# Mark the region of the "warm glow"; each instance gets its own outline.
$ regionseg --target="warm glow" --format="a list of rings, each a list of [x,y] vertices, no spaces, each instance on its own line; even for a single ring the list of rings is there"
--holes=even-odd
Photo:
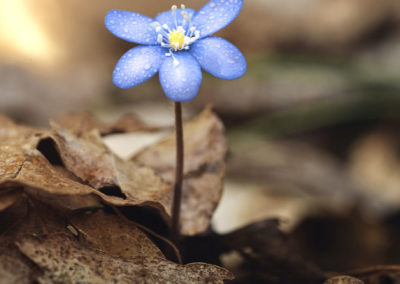
[[[32,5],[32,1],[26,0],[0,0],[0,47],[13,55],[25,57],[20,59],[25,59],[39,61],[39,63],[47,63],[54,62],[56,55],[56,48],[42,28],[34,17],[29,9]]]

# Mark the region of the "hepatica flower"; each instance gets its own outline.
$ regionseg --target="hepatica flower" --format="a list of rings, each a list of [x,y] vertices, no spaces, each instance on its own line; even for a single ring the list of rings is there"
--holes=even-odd
[[[105,22],[106,27],[116,36],[130,42],[141,44],[131,49],[122,56],[115,68],[113,75],[113,83],[120,88],[126,89],[140,84],[149,79],[158,72],[161,85],[167,97],[176,102],[182,102],[187,101],[195,97],[199,89],[202,79],[202,69],[219,78],[231,80],[242,76],[246,70],[246,61],[240,51],[233,45],[224,39],[211,35],[229,24],[238,15],[244,0],[211,0],[197,12],[182,5],[179,10],[174,4],[170,11],[161,13],[154,19],[142,15],[137,13],[120,10],[112,10],[106,15]]]

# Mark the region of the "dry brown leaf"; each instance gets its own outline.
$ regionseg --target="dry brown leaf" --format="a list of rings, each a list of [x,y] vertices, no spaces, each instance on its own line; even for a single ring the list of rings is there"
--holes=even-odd
[[[26,196],[9,209],[0,213],[1,232],[0,253],[0,283],[52,283],[57,282],[72,283],[168,283],[223,283],[223,279],[233,279],[232,274],[225,269],[216,266],[203,263],[195,263],[184,265],[176,264],[167,260],[156,246],[135,226],[120,219],[116,216],[99,211],[95,213],[86,212],[65,216],[55,209]]]
[[[69,145],[72,154],[65,159],[64,164],[74,163],[67,159],[76,154],[87,167],[82,167],[82,172],[76,172],[78,177],[84,180],[85,176],[80,174],[86,174],[91,175],[90,170],[95,169],[100,166],[100,171],[95,173],[92,181],[97,182],[99,186],[113,185],[113,179],[119,182],[126,193],[127,199],[106,195],[88,185],[82,183],[77,179],[72,177],[50,163],[36,148],[40,141],[47,140],[50,134],[45,132],[36,134],[32,132],[28,136],[22,135],[11,138],[7,136],[1,137],[0,142],[0,191],[17,187],[25,187],[25,192],[47,202],[64,209],[73,210],[84,207],[99,206],[98,199],[94,196],[98,196],[106,202],[117,206],[130,205],[147,205],[157,208],[165,218],[166,216],[164,207],[159,203],[155,202],[154,194],[162,194],[163,190],[167,191],[171,188],[162,182],[150,169],[135,166],[132,162],[124,162],[110,154],[110,156],[104,155],[109,152],[98,139],[93,143],[87,142],[79,138],[73,139],[73,134],[65,136],[72,139]],[[104,158],[106,162],[102,165],[93,158]],[[9,198],[5,199],[0,203],[9,204]],[[81,152],[86,153],[89,158],[85,160]],[[141,191],[137,196],[131,190]],[[58,136],[59,141],[63,141],[64,137]],[[64,128],[59,131],[69,133]],[[116,171],[107,172],[114,167]],[[72,151],[76,145],[77,152]],[[100,151],[96,157],[96,150]],[[11,128],[13,135],[15,129]]]
[[[97,202],[92,196],[99,196],[104,202],[118,206],[150,206],[157,209],[163,218],[168,220],[171,208],[172,188],[175,164],[175,139],[173,134],[155,145],[146,149],[131,161],[122,160],[112,153],[102,142],[98,130],[94,129],[86,133],[82,132],[78,135],[52,122],[52,130],[22,137],[16,142],[4,138],[0,146],[6,149],[0,153],[3,162],[0,166],[0,184],[2,188],[24,186],[26,192],[61,208],[72,209],[79,207],[93,206]],[[224,160],[227,148],[222,123],[208,108],[197,118],[185,124],[185,175],[181,222],[183,235],[192,235],[203,232],[209,227],[211,217],[220,199],[222,190],[222,181],[225,171]],[[48,148],[55,145],[62,163],[67,170],[52,165],[38,148],[38,144]],[[108,189],[120,190],[119,197],[106,195]]]
[[[67,169],[82,180],[97,189],[106,191],[107,187],[117,186],[121,190],[122,198],[111,197],[102,195],[103,199],[116,205],[144,205],[151,206],[159,210],[163,217],[167,217],[165,212],[171,210],[167,207],[163,207],[159,201],[171,190],[171,186],[163,182],[150,168],[139,166],[131,161],[124,161],[112,153],[102,142],[98,132],[93,131],[78,137],[66,129],[60,127],[52,122],[53,129],[49,136],[55,143],[62,160]]]
[[[118,206],[141,205],[147,205],[156,208],[162,213],[164,209],[160,204],[148,199],[124,199],[117,197],[107,195],[87,185],[81,183],[72,179],[50,164],[46,158],[37,149],[30,149],[25,152],[17,147],[10,152],[11,158],[14,153],[20,154],[18,162],[11,166],[6,168],[3,175],[0,175],[0,191],[6,189],[18,187],[24,187],[24,191],[33,196],[54,206],[69,210],[74,210],[85,207],[99,206],[98,198],[96,196],[101,198],[106,203]],[[128,183],[131,177],[126,177]]]
[[[68,129],[74,133],[80,135],[80,134],[89,132],[93,130],[97,130],[103,135],[107,135],[113,133],[120,133],[142,131],[148,131],[154,129],[148,126],[138,119],[135,115],[131,113],[127,113],[123,115],[115,121],[110,123],[106,123],[99,120],[91,113],[86,111],[81,112],[72,112],[62,115],[58,118],[57,123],[62,127]]]
[[[41,240],[32,237],[26,238],[17,243],[20,250],[40,267],[44,270],[44,275],[38,279],[46,283],[49,281],[53,282],[74,283],[166,283],[223,283],[223,279],[232,279],[232,275],[226,270],[217,266],[198,263],[194,263],[183,266],[173,263],[162,258],[152,257],[145,258],[139,257],[134,258],[128,261],[121,258],[114,257],[100,251],[81,247],[75,239],[69,236],[59,234],[50,236]]]
[[[0,279],[1,283],[11,283],[26,284],[31,283],[29,276],[31,272],[31,269],[28,264],[24,260],[22,255],[21,257],[21,253],[13,249],[10,253],[4,254],[4,251],[0,251],[3,253],[0,256]]]
[[[225,159],[227,148],[223,124],[218,118],[210,109],[206,109],[196,118],[184,124],[184,144],[185,150],[183,196],[181,215],[181,233],[187,235],[193,235],[205,231],[208,227],[213,213],[220,199],[222,191],[222,182],[225,172]],[[175,134],[173,133],[155,145],[147,148],[136,155],[133,159],[136,163],[152,168],[168,183],[172,185],[174,181],[175,157]],[[169,209],[172,201],[172,192],[163,198],[163,203]]]
[[[112,202],[109,197],[99,192],[88,186],[73,180],[60,173],[60,171],[50,164],[40,151],[35,148],[38,143],[40,137],[33,134],[24,139],[24,136],[13,139],[5,138],[0,139],[0,203],[3,205],[10,202],[10,197],[5,195],[1,195],[1,193],[17,187],[25,187],[25,192],[39,197],[43,200],[65,209],[73,210],[84,207],[99,205],[98,198],[94,198],[95,195],[106,198]],[[13,196],[15,202],[16,196]]]
[[[80,214],[69,218],[70,224],[65,224],[65,215],[73,210],[96,206],[100,206],[99,200],[116,206],[143,205],[155,207],[162,213],[169,210],[163,201],[169,192],[171,186],[163,182],[150,168],[139,166],[134,161],[123,161],[111,153],[103,144],[96,130],[78,136],[54,124],[50,132],[29,129],[9,121],[10,129],[0,126],[0,161],[0,209],[1,233],[0,276],[2,281],[26,283],[37,281],[41,283],[66,282],[75,282],[106,283],[112,281],[124,283],[223,283],[223,279],[233,279],[232,273],[222,268],[202,263],[179,265],[166,260],[158,248],[139,230],[113,216],[100,212],[93,214]],[[119,186],[126,199],[106,195],[95,188],[104,190],[108,186]],[[58,150],[62,166],[54,163],[48,152],[55,145]]]
[[[139,256],[142,257],[148,257],[148,256],[164,258],[164,256],[160,250],[137,228],[112,215],[100,211],[92,214],[90,217],[84,218],[80,215],[76,215],[69,218],[70,222],[83,238],[91,247],[96,248],[112,256],[122,258],[126,260],[132,259]]]
[[[0,213],[0,283],[32,283],[34,276],[37,271],[37,266],[17,249],[14,242],[27,233],[38,234],[43,234],[41,219],[32,211],[28,209],[31,205],[27,201],[26,196],[21,198],[14,204]],[[43,211],[45,217],[51,217],[54,215],[50,214],[46,215],[47,211]],[[50,231],[53,226],[54,227],[51,221],[50,222],[48,227]],[[58,227],[62,226],[62,222],[56,226],[58,226]]]

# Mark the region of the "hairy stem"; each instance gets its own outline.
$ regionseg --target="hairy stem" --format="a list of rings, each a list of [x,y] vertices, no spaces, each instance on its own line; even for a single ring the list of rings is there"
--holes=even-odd
[[[175,118],[176,140],[176,164],[175,177],[174,194],[172,210],[172,220],[171,235],[171,239],[173,243],[177,244],[179,240],[179,226],[180,214],[182,195],[182,183],[183,179],[184,157],[183,133],[182,110],[182,106],[180,102],[175,102]]]

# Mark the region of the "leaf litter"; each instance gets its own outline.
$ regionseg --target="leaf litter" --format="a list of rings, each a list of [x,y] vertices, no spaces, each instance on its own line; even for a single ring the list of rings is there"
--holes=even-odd
[[[281,231],[281,223],[276,220],[264,220],[220,236],[209,230],[210,219],[220,199],[225,168],[226,144],[223,125],[211,110],[207,109],[197,117],[185,125],[185,153],[188,159],[185,165],[184,200],[181,232],[187,236],[180,245],[186,264],[173,263],[164,256],[165,246],[150,233],[151,239],[139,229],[143,227],[109,212],[111,207],[124,212],[124,208],[153,208],[168,224],[171,200],[175,154],[173,133],[138,152],[128,160],[118,157],[103,142],[102,137],[116,133],[144,131],[154,132],[156,128],[143,125],[118,127],[118,122],[111,131],[99,122],[86,124],[75,117],[75,124],[66,125],[63,121],[52,122],[50,130],[20,125],[0,115],[0,276],[1,283],[70,283],[83,282],[108,283],[219,283],[233,278],[232,273],[221,267],[206,263],[222,264],[235,272],[236,279],[232,283],[315,283],[396,283],[400,278],[400,270],[396,264],[395,252],[399,250],[390,245],[389,237],[395,243],[400,233],[396,226],[400,217],[392,214],[380,223],[370,224],[363,222],[356,212],[346,209],[346,215],[302,216],[296,227],[285,233]],[[345,269],[351,267],[360,267],[357,263],[372,264],[379,260],[384,264],[356,270]],[[230,255],[236,255],[236,265],[226,261]],[[349,194],[351,203],[358,196]],[[354,243],[358,244],[356,248],[348,246]]]
[[[114,281],[121,283],[222,283],[224,279],[232,279],[233,275],[224,268],[204,263],[177,264],[166,259],[161,251],[132,223],[126,224],[119,218],[104,211],[109,206],[125,207],[130,206],[152,207],[169,223],[171,202],[171,183],[166,174],[171,168],[161,173],[158,167],[151,167],[153,161],[146,162],[142,154],[140,159],[123,160],[112,153],[102,142],[101,134],[111,133],[118,128],[114,125],[109,132],[77,123],[79,131],[70,125],[69,130],[52,121],[50,130],[36,129],[17,124],[5,117],[0,117],[0,198],[1,239],[0,277],[6,283],[26,283],[81,282],[104,283]],[[185,125],[185,130],[189,132],[192,127],[207,127],[204,133],[189,138],[187,155],[194,155],[195,163],[187,168],[186,195],[195,193],[200,202],[209,203],[198,207],[192,205],[194,201],[186,197],[183,211],[182,232],[188,234],[200,233],[208,228],[211,216],[221,195],[226,146],[222,124],[210,110],[206,110],[199,117]],[[160,155],[164,166],[168,166],[172,138],[166,138],[168,147],[161,148],[167,152],[159,151],[160,143],[153,146]],[[143,125],[121,128],[117,131],[130,131],[143,130]],[[128,117],[118,122],[127,125],[135,120]],[[214,147],[215,155],[211,155],[206,150],[210,145]],[[109,194],[108,189],[117,190],[119,194]],[[212,181],[212,188],[207,184]],[[146,151],[152,151],[150,146]]]

